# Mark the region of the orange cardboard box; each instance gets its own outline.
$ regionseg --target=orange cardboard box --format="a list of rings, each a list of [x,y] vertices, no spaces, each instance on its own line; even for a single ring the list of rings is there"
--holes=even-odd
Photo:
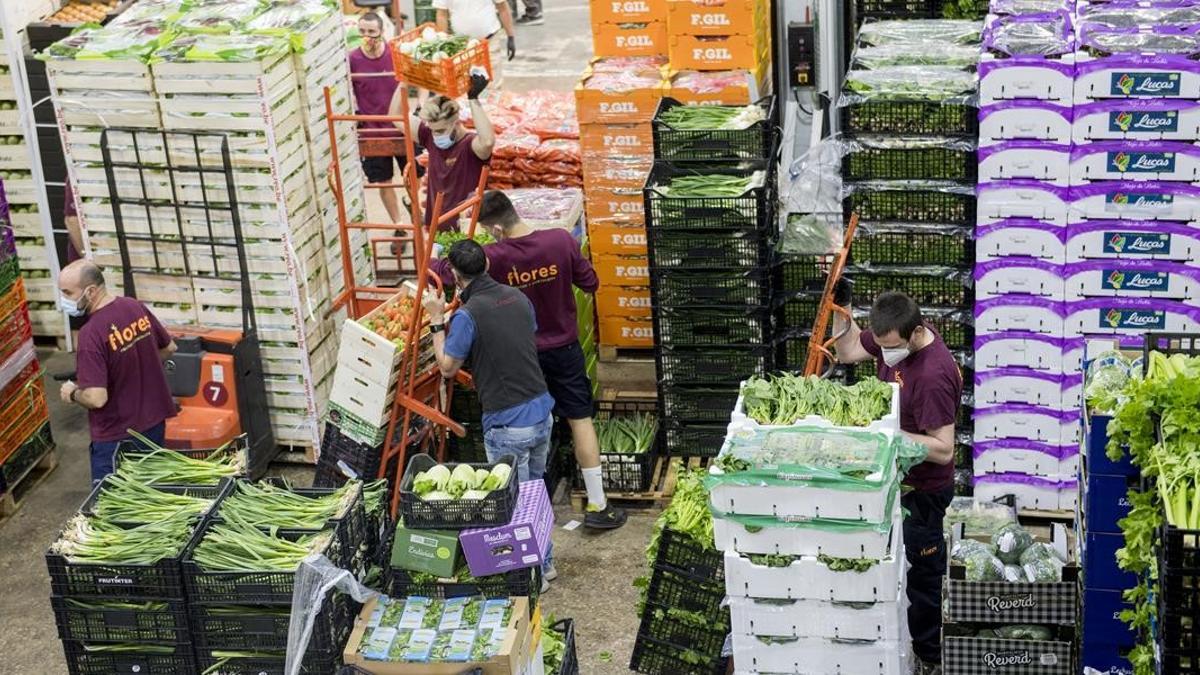
[[[665,94],[666,83],[660,72],[646,72],[634,74],[639,78],[632,82],[633,88],[615,88],[615,84],[628,75],[615,75],[607,73],[595,73],[589,69],[584,73],[575,89],[577,116],[580,124],[624,124],[647,123],[653,118],[660,100]]]
[[[588,238],[591,243],[593,254],[605,257],[612,256],[636,256],[644,258],[648,255],[645,226],[592,222],[588,222]]]
[[[596,188],[585,190],[585,213],[589,227],[595,224],[644,226],[644,200],[642,187],[615,189]]]
[[[598,255],[593,254],[592,263],[599,278],[601,288],[608,286],[643,287],[650,287],[649,263],[646,256],[620,256]]]
[[[644,156],[653,157],[653,141],[652,128],[649,122],[634,124],[580,124],[580,143],[582,153],[602,156],[625,157]]]
[[[612,23],[646,22],[660,20],[667,11],[667,0],[590,0],[591,23],[594,25]]]
[[[754,35],[764,32],[768,24],[768,4],[762,0],[668,0],[667,7],[668,35]]]
[[[714,71],[737,70],[758,70],[764,62],[770,61],[769,42],[765,35],[739,35],[717,36],[672,35],[670,39],[669,60],[673,70],[702,70]]]
[[[668,45],[666,22],[661,19],[643,22],[618,24],[610,23],[593,25],[593,34],[594,54],[601,57],[624,56],[646,56],[666,54]]]
[[[642,190],[653,165],[653,157],[618,158],[586,156],[582,157],[582,165],[585,190],[599,189],[609,189]]]
[[[647,317],[612,316],[599,319],[599,341],[601,345],[623,348],[650,348],[654,347],[652,320]]]
[[[596,291],[597,314],[601,322],[610,317],[620,318],[625,317],[644,318],[649,319],[652,315],[652,299],[650,287],[602,286]]]
[[[759,100],[763,96],[769,63],[765,61],[757,71],[745,70],[728,73],[729,76],[736,75],[740,77],[726,77],[727,73],[714,73],[690,70],[672,73],[668,96],[680,102],[691,105],[748,105]],[[722,84],[709,86],[705,81],[718,82],[711,78],[720,77]]]

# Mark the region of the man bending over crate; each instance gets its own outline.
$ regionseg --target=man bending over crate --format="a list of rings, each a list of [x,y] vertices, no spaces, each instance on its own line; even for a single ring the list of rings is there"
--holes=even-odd
[[[914,653],[920,661],[919,674],[940,673],[941,653],[941,590],[947,562],[943,531],[944,514],[954,495],[955,426],[963,388],[961,374],[955,359],[939,335],[923,320],[921,309],[904,293],[887,292],[877,298],[869,313],[869,331],[861,331],[855,322],[835,313],[836,347],[838,362],[850,364],[876,358],[879,379],[900,385],[900,428],[905,435],[929,448],[926,461],[912,468],[903,483],[913,489],[902,496],[902,506],[907,510],[903,530],[906,555],[911,566],[908,573],[909,621]],[[851,304],[849,285],[841,279],[835,292],[835,302],[843,307]]]
[[[90,453],[93,485],[112,472],[114,454],[119,443],[132,438],[128,430],[133,430],[159,445],[164,441],[166,419],[175,415],[176,409],[162,363],[176,351],[175,342],[155,316],[140,301],[112,294],[107,290],[101,269],[89,260],[77,260],[62,269],[59,276],[60,306],[69,316],[90,318],[79,330],[76,381],[63,382],[59,395],[64,402],[77,404],[88,411],[91,440]]]
[[[587,493],[585,527],[592,529],[616,529],[627,520],[624,511],[608,504],[605,496],[597,435],[593,423],[594,404],[584,356],[579,341],[573,285],[588,293],[594,293],[600,284],[591,263],[582,255],[579,244],[568,231],[560,229],[535,230],[521,221],[510,200],[502,191],[490,190],[483,195],[478,221],[498,242],[483,247],[489,261],[488,274],[497,282],[520,289],[532,303],[536,314],[538,359],[558,416],[566,418],[571,430],[575,456],[580,466]],[[443,260],[432,260],[429,268],[441,276],[444,283],[453,283],[449,263]]]

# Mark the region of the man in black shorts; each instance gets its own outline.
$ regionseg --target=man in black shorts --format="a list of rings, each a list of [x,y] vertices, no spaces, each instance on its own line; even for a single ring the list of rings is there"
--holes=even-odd
[[[508,197],[502,192],[493,190],[484,193],[478,222],[497,238],[497,242],[484,247],[488,260],[488,273],[495,281],[520,289],[530,300],[535,310],[538,357],[549,392],[555,401],[554,413],[567,419],[571,429],[575,454],[584,479],[588,501],[584,523],[590,529],[616,529],[625,523],[626,513],[608,504],[604,493],[598,441],[592,419],[594,411],[591,387],[578,334],[573,285],[590,294],[598,288],[598,279],[590,262],[582,255],[579,243],[564,229],[535,230],[521,221]],[[430,267],[446,281],[450,273],[449,263],[435,259]]]

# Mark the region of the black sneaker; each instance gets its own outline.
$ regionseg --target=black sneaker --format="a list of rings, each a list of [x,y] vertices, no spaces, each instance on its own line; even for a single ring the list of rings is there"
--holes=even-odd
[[[608,504],[602,511],[587,511],[585,515],[584,526],[589,529],[606,530],[616,529],[625,524],[627,517],[625,511]]]
[[[544,24],[544,18],[542,14],[533,15],[528,13],[526,13],[516,19],[516,24],[522,26],[531,26]]]

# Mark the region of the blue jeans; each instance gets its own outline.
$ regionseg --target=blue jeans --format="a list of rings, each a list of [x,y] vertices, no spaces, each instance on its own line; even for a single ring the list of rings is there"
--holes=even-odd
[[[520,481],[539,480],[543,478],[549,455],[553,425],[553,415],[549,414],[543,422],[530,427],[494,427],[484,432],[484,445],[489,462],[496,462],[504,454],[514,454],[517,459],[517,476]],[[553,566],[552,543],[543,564],[543,572]]]
[[[90,445],[90,460],[93,486],[101,481],[104,477],[113,472],[113,468],[115,451],[120,443],[124,440],[132,440],[133,444],[139,447],[146,448],[144,444],[139,441],[130,439],[97,442],[93,441]],[[139,433],[155,444],[162,446],[165,435],[165,421],[149,429]]]

